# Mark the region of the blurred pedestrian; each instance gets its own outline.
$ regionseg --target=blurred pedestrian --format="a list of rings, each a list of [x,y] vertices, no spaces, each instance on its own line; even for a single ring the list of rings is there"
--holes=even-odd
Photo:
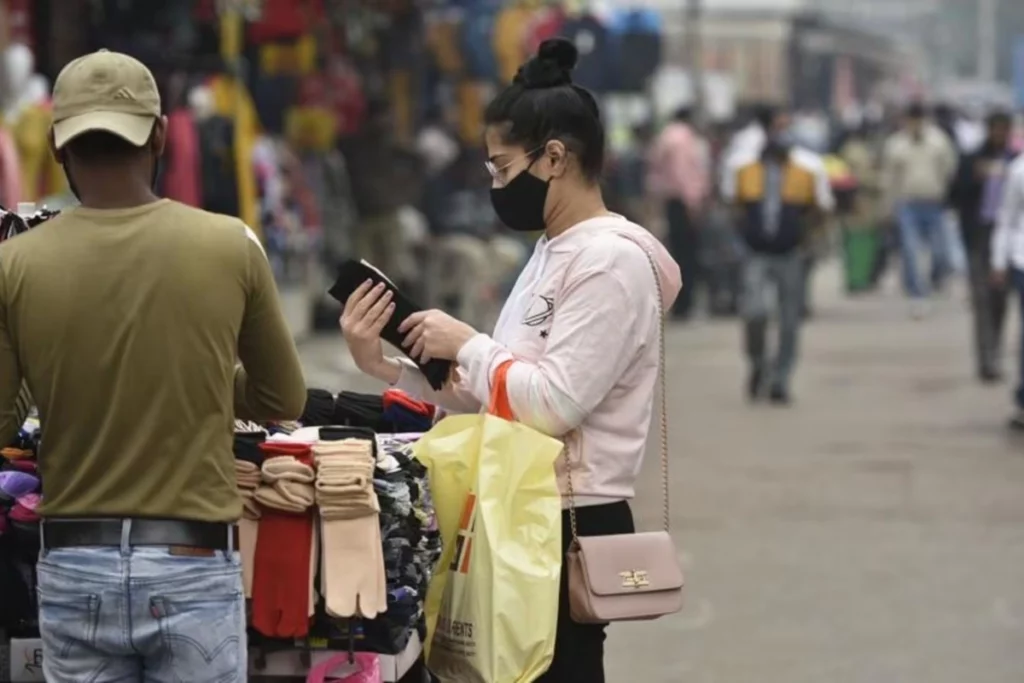
[[[1001,378],[1001,345],[1007,302],[1007,288],[993,286],[991,265],[992,261],[991,246],[993,233],[1003,199],[1009,167],[1016,155],[1009,144],[1013,118],[1005,112],[997,112],[988,116],[986,136],[982,145],[976,152],[963,156],[950,197],[958,214],[962,240],[967,250],[974,328],[974,352],[978,377],[982,382],[994,382]]]
[[[722,190],[723,198],[735,205],[737,225],[748,249],[744,266],[742,304],[745,346],[750,365],[747,392],[751,400],[759,400],[767,391],[771,402],[785,405],[791,402],[790,381],[796,363],[806,280],[806,251],[808,236],[816,219],[834,208],[834,199],[820,157],[806,150],[794,147],[784,118],[780,117],[767,131],[767,141],[763,149],[753,156],[735,158],[725,177]],[[778,311],[779,341],[775,358],[768,359],[767,330],[773,308]]]
[[[991,254],[992,284],[999,288],[1011,287],[1017,294],[1022,314],[1024,314],[1024,156],[1018,156],[1007,171],[1001,204],[991,242]],[[1020,349],[1019,381],[1015,396],[1016,411],[1010,422],[1012,428],[1024,431],[1024,333]]]
[[[648,154],[647,187],[649,196],[663,201],[667,225],[667,242],[670,253],[679,264],[686,284],[672,309],[674,319],[687,320],[693,313],[695,287],[700,278],[699,242],[700,226],[710,194],[710,162],[708,144],[693,125],[693,111],[685,106],[677,111],[672,122],[667,125],[653,143]]]
[[[929,245],[932,255],[933,285],[941,286],[951,270],[945,233],[944,208],[949,188],[957,170],[957,153],[947,135],[928,119],[923,104],[913,104],[907,111],[903,128],[887,140],[883,156],[883,186],[887,194],[886,205],[895,213],[898,223],[903,265],[904,290],[913,301],[912,315],[919,317],[925,313],[929,286],[919,269],[918,258],[922,245]]]

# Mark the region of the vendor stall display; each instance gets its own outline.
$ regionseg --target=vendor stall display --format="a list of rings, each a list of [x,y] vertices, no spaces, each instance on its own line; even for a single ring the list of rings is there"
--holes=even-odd
[[[410,454],[421,432],[431,426],[435,409],[392,389],[382,396],[310,390],[301,423],[264,425],[236,420],[234,437],[235,475],[243,500],[243,517],[239,524],[239,543],[250,624],[250,675],[253,680],[305,677],[330,663],[334,668],[349,652],[380,667],[383,681],[418,680],[425,637],[424,597],[442,547],[424,467]],[[27,419],[15,442],[0,450],[0,578],[5,588],[0,594],[0,634],[18,638],[19,647],[37,637],[34,566],[39,550],[39,518],[36,512],[44,488],[34,464],[42,429],[35,417]]]

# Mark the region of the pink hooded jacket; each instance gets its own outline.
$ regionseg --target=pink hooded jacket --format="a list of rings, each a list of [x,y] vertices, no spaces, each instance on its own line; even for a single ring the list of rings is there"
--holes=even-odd
[[[458,352],[459,381],[435,393],[413,363],[405,361],[397,387],[454,412],[478,412],[488,403],[492,374],[505,360],[514,359],[507,376],[509,399],[517,420],[547,434],[566,440],[577,505],[590,505],[632,499],[650,426],[658,374],[660,320],[681,290],[680,269],[659,241],[643,228],[617,215],[586,220],[553,239],[541,238],[502,311],[493,335],[478,334]],[[565,461],[562,457],[557,466],[562,493],[567,492]],[[655,271],[663,293],[662,310],[658,310]]]

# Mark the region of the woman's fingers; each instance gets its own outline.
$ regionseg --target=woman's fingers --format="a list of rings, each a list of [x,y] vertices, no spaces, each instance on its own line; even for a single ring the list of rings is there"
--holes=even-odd
[[[385,283],[379,283],[368,291],[358,300],[353,305],[351,316],[354,320],[361,321],[366,318],[368,314],[373,307],[378,302],[385,291],[386,287]]]
[[[423,336],[425,329],[424,325],[420,324],[411,329],[404,339],[403,342],[403,346],[407,349],[412,349],[420,341]]]
[[[358,286],[347,299],[343,311],[343,315],[350,316],[358,303],[363,299],[370,290],[373,285],[373,281],[368,279]]]
[[[395,310],[395,305],[393,302],[387,304],[377,317],[372,323],[369,331],[372,336],[379,337],[384,328],[390,320]]]
[[[381,295],[367,312],[364,319],[371,327],[373,325],[390,303],[393,297],[393,293],[390,291],[386,291]]]
[[[430,311],[419,311],[408,316],[399,326],[399,332],[404,333],[408,332],[422,323],[430,313]]]

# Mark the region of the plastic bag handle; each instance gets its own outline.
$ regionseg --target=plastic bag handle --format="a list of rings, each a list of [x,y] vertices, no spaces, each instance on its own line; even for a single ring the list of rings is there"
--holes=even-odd
[[[488,413],[497,417],[510,421],[514,421],[515,417],[508,398],[507,387],[507,374],[515,360],[508,360],[501,363],[495,370],[491,382],[491,390]]]
[[[322,662],[314,667],[310,670],[306,679],[307,683],[326,683],[328,677],[337,667],[352,664],[354,660],[348,653],[336,655]]]

